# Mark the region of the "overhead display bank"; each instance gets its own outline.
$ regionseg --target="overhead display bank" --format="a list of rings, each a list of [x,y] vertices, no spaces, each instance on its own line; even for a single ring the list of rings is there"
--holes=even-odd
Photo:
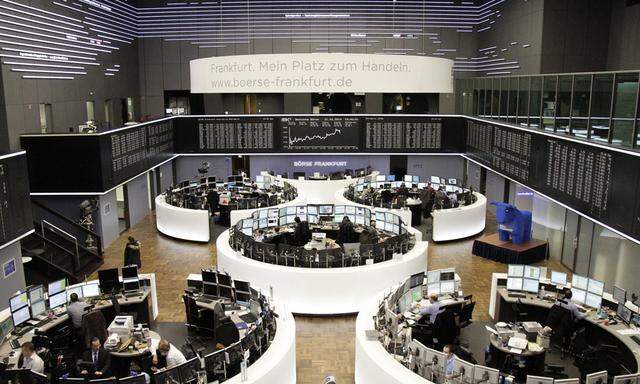
[[[521,130],[477,120],[467,119],[467,156],[590,217],[635,238],[640,240],[640,197],[635,193],[640,186],[640,158],[619,151],[589,145],[557,137]]]
[[[26,155],[23,151],[10,154],[0,155],[0,249],[2,248],[33,229],[33,222],[31,212],[31,205],[29,191],[29,181],[27,171],[27,164]]]
[[[291,54],[266,54],[211,57],[192,60],[190,66],[191,93],[321,93],[325,92],[360,93],[453,93],[453,60],[434,57],[407,55],[357,54],[343,53],[293,53]]]
[[[289,116],[238,116],[182,117],[176,120],[176,153],[316,153],[337,152],[350,153],[359,152],[382,153],[464,152],[464,124],[463,119],[432,116],[366,116],[346,115],[342,116],[330,115],[293,115]]]

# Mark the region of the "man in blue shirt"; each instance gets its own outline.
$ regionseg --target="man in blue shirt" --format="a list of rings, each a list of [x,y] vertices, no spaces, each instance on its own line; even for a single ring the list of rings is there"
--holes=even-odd
[[[443,348],[443,352],[445,353],[445,378],[449,378],[453,375],[455,366],[455,354],[453,353],[454,347],[452,344],[448,344]]]

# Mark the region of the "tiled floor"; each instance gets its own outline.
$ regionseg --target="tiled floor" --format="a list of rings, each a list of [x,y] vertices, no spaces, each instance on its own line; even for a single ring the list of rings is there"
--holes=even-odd
[[[180,298],[185,287],[187,274],[199,272],[201,268],[216,264],[215,243],[201,244],[175,240],[158,233],[155,227],[155,216],[151,214],[125,233],[105,250],[105,268],[122,266],[124,245],[128,236],[133,236],[142,242],[142,272],[152,272],[156,273],[159,302],[159,322],[184,322],[184,308]],[[298,384],[319,384],[328,373],[336,376],[340,384],[349,384],[354,382],[354,362],[355,356],[354,345],[355,315],[334,317],[318,317],[296,316],[297,337],[296,342]],[[506,265],[471,255],[472,238],[459,241],[429,245],[428,269],[436,269],[446,267],[455,267],[462,280],[462,287],[465,294],[473,294],[477,304],[473,317],[478,320],[488,320],[488,311],[491,273],[498,271],[506,272]],[[495,221],[489,214],[485,233],[495,233]],[[423,225],[421,229],[425,235],[425,239],[429,238],[428,225]],[[561,268],[557,263],[548,262],[548,267]]]

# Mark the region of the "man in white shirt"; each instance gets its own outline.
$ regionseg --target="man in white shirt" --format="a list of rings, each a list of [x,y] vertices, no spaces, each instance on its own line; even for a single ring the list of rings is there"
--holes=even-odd
[[[36,354],[34,345],[30,342],[26,342],[22,344],[22,354],[23,360],[21,368],[26,369],[42,374],[44,373],[44,361]]]
[[[564,289],[564,298],[556,300],[556,304],[563,308],[564,308],[571,312],[575,321],[579,321],[586,317],[586,314],[581,312],[580,311],[577,306],[572,300],[572,291],[569,289]]]
[[[74,329],[79,330],[82,326],[82,318],[84,314],[86,309],[90,305],[86,303],[81,301],[80,301],[76,293],[72,293],[70,296],[70,302],[67,307],[67,313],[71,319]]]
[[[438,296],[435,294],[431,294],[428,300],[424,299],[419,303],[419,313],[423,316],[428,315],[430,323],[434,323],[440,310],[440,304],[438,301]]]
[[[173,346],[167,341],[167,340],[163,339],[158,342],[156,349],[152,348],[153,360],[152,360],[154,367],[152,367],[152,371],[157,371],[158,369],[169,368],[185,363],[187,361],[182,352]],[[152,341],[152,346],[154,344]]]

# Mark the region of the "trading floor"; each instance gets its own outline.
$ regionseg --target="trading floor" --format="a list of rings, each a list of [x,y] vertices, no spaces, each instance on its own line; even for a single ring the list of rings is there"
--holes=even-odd
[[[105,250],[105,258],[104,269],[122,265],[122,252],[129,236],[133,236],[142,243],[142,272],[152,271],[156,273],[160,311],[158,322],[184,322],[184,305],[181,298],[184,281],[183,277],[192,271],[216,264],[215,244],[201,244],[170,239],[156,231],[154,214],[151,214],[138,224],[123,234]],[[329,374],[336,376],[341,384],[354,383],[355,349],[354,345],[355,329],[355,314],[335,317],[296,316],[296,367],[298,384],[318,384]],[[468,293],[473,294],[477,304],[474,313],[474,321],[489,321],[488,311],[491,276],[493,272],[506,272],[507,265],[471,255],[472,238],[460,241],[445,243],[431,243],[428,256],[428,270],[454,266],[468,288]],[[550,260],[537,265],[546,265],[550,269],[567,270],[557,262]],[[493,233],[496,227],[495,220],[488,214],[486,233]],[[430,218],[418,228],[426,235],[431,222]],[[214,234],[225,229],[214,225]],[[189,256],[190,263],[181,263],[185,255]]]

